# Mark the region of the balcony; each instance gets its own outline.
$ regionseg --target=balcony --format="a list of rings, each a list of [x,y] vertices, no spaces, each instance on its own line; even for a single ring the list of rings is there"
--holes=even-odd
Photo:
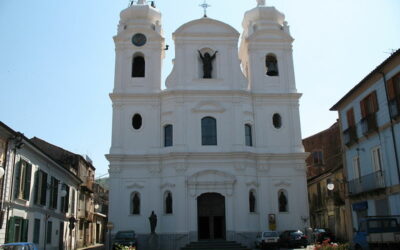
[[[362,132],[364,135],[367,135],[373,132],[378,130],[378,128],[376,118],[376,113],[372,113],[370,114],[369,114],[363,118],[362,118],[361,122]]]
[[[397,118],[400,114],[400,96],[396,97],[398,98],[393,98],[393,99],[389,101],[389,107],[391,115],[392,120],[393,119]]]
[[[93,191],[93,186],[94,180],[93,182],[93,177],[89,177],[89,176],[85,178],[87,180],[85,181],[81,184],[81,186],[84,192],[85,191],[92,193]]]
[[[348,182],[349,194],[351,195],[355,195],[380,189],[385,188],[385,183],[384,172],[382,171],[377,171],[370,174],[361,177],[356,179],[351,180]]]
[[[355,126],[351,126],[344,130],[343,134],[344,142],[347,145],[345,146],[350,146],[356,143],[358,139],[357,136],[357,131]]]

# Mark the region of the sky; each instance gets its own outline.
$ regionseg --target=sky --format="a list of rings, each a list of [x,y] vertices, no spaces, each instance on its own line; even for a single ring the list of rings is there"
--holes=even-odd
[[[29,138],[35,136],[75,153],[88,155],[93,161],[97,178],[108,173],[108,163],[104,156],[109,151],[111,140],[111,121],[112,115],[111,102],[108,96],[112,91],[114,82],[115,51],[112,37],[116,34],[120,11],[128,6],[129,0],[42,0],[30,1],[0,0],[0,120],[15,130],[23,133]],[[391,51],[400,48],[400,0],[266,0],[267,6],[273,6],[284,13],[294,39],[293,52],[297,91],[304,94],[300,101],[302,136],[304,138],[326,129],[337,120],[337,112],[328,111],[340,98],[390,55]],[[172,33],[185,22],[202,17],[203,9],[199,6],[204,0],[156,0],[155,4],[162,13],[162,22],[166,43],[170,46],[163,63],[163,82],[171,70],[174,53]],[[208,17],[228,23],[241,33],[243,14],[256,6],[256,0],[206,0],[211,6],[207,11]]]

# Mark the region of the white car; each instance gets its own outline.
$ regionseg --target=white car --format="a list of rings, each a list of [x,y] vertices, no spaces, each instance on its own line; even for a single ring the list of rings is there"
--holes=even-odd
[[[264,231],[257,234],[255,242],[255,247],[257,248],[261,248],[262,246],[269,245],[277,245],[279,240],[279,233],[276,231]]]

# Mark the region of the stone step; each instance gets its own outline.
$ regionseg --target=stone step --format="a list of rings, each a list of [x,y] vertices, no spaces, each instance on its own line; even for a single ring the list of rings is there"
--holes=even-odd
[[[226,249],[233,250],[249,250],[249,249],[236,242],[232,241],[229,241],[217,240],[215,241],[204,241],[192,242],[185,246],[186,247],[181,248],[181,250],[222,250]]]

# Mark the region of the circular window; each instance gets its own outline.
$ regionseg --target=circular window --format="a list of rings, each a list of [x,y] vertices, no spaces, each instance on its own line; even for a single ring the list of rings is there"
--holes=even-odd
[[[140,114],[135,114],[132,119],[132,125],[135,130],[136,128],[136,130],[141,128],[142,124],[142,118]]]
[[[273,115],[273,119],[272,117],[274,127],[278,129],[281,128],[282,124],[282,119],[280,115],[281,114],[276,113]]]

